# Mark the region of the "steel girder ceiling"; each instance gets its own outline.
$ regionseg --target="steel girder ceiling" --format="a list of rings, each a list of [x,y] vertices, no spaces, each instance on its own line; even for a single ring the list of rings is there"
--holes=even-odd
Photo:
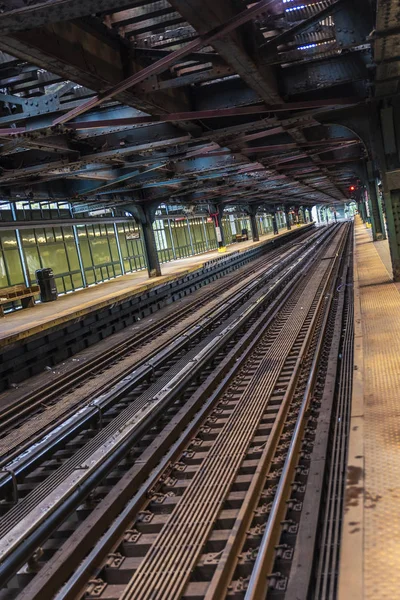
[[[83,202],[113,205],[168,202],[195,205],[208,203],[255,204],[317,204],[344,200],[354,172],[352,166],[365,159],[365,148],[356,136],[335,136],[331,127],[322,124],[333,110],[363,102],[369,97],[373,78],[370,34],[374,25],[373,1],[368,11],[363,0],[265,0],[256,3],[239,0],[169,0],[11,0],[4,4],[0,24],[0,193],[3,198],[68,199],[79,205]]]

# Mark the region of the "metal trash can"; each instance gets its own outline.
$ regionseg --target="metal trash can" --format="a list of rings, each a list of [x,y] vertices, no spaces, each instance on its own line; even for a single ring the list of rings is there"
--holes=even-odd
[[[41,302],[49,302],[57,300],[58,294],[55,280],[52,268],[43,268],[45,269],[40,269],[35,272],[37,280],[40,290],[40,296]]]

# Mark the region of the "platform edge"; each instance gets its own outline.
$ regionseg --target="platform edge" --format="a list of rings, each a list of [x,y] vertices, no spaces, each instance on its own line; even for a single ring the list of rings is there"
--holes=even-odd
[[[352,397],[346,477],[346,482],[341,547],[338,593],[338,600],[363,600],[363,575],[364,563],[363,556],[364,522],[365,466],[364,441],[364,386],[363,382],[364,370],[364,355],[361,304],[357,260],[356,236],[354,236],[354,255],[353,259],[354,271],[354,364]]]

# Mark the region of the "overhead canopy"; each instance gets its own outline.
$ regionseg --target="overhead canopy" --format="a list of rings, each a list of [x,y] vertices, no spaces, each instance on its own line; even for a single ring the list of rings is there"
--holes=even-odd
[[[349,188],[366,156],[366,147],[357,135],[334,125],[336,114],[345,115],[347,111],[364,111],[374,77],[371,33],[375,24],[374,3],[363,0],[264,0],[257,2],[226,0],[38,0],[26,3],[22,0],[10,0],[0,22],[0,199],[66,199],[80,207],[83,203],[114,206],[136,203],[224,204],[329,204],[349,198]]]

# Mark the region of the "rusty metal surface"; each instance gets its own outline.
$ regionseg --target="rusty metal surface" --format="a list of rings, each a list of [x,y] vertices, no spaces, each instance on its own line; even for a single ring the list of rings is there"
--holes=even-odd
[[[133,0],[122,7],[116,0],[102,1],[94,12],[91,0],[40,1],[25,5],[16,0],[2,12],[0,74],[0,159],[2,192],[15,201],[22,189],[36,198],[66,198],[74,204],[110,205],[180,203],[201,206],[206,202],[219,203],[229,196],[229,202],[271,206],[282,204],[330,203],[348,198],[348,183],[356,175],[343,164],[364,159],[364,149],[350,146],[309,150],[302,142],[332,140],[337,137],[323,120],[336,110],[360,104],[368,97],[372,71],[371,40],[367,37],[373,28],[373,11],[359,11],[350,0],[286,5],[279,0],[256,2],[180,0],[139,3]],[[278,125],[283,128],[271,138],[271,146],[280,146],[277,161],[257,153],[257,143],[237,144],[237,131],[249,134],[253,129],[268,136]],[[83,121],[98,122],[95,130],[53,124],[67,122],[80,113]],[[348,104],[336,92],[337,86],[346,84],[349,91]],[[285,167],[288,159],[298,165],[298,174]],[[304,170],[304,158],[311,158],[312,172]],[[327,163],[319,158],[319,152],[327,153]],[[204,162],[201,150],[212,147],[214,152],[206,151]],[[250,176],[251,169],[257,169],[257,177]],[[262,112],[256,109],[263,102]]]

